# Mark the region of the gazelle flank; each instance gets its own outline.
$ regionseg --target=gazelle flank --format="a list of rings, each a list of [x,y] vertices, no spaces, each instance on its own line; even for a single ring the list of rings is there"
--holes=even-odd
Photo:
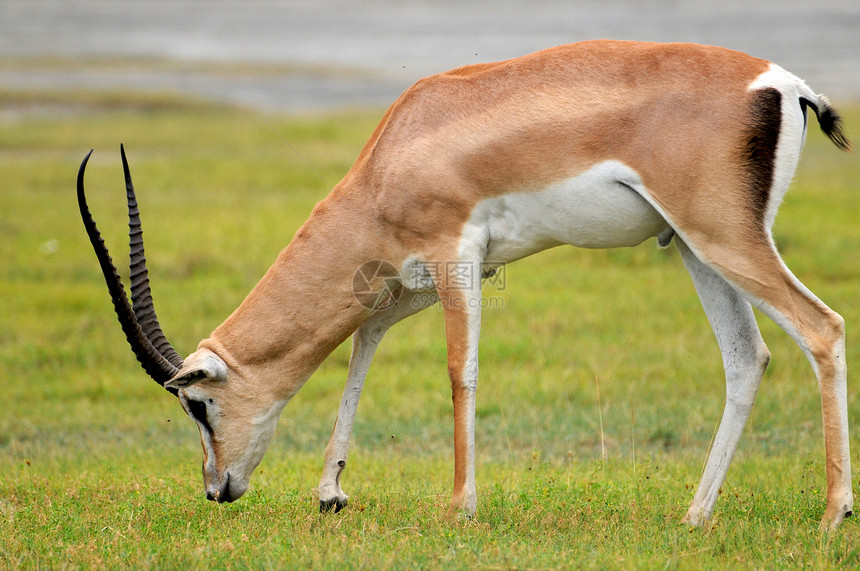
[[[853,512],[847,409],[844,322],[792,275],[776,251],[770,229],[798,162],[811,108],[823,130],[838,147],[849,149],[839,118],[825,97],[814,93],[802,80],[769,62],[725,49],[698,45],[593,41],[562,46],[503,62],[467,66],[418,81],[390,107],[346,176],[315,209],[248,298],[183,361],[163,337],[150,296],[138,209],[124,152],[132,253],[131,303],[87,207],[82,183],[88,154],[78,174],[78,196],[82,215],[128,341],[147,373],[172,393],[199,426],[204,452],[204,485],[208,499],[231,502],[243,494],[272,437],[281,410],[333,349],[352,335],[352,357],[336,424],[326,451],[319,490],[320,508],[339,510],[348,504],[341,482],[358,401],[376,348],[391,325],[439,301],[444,314],[454,419],[454,482],[450,513],[473,514],[477,507],[475,475],[475,420],[481,304],[480,279],[466,284],[451,272],[465,264],[483,272],[557,245],[604,248],[636,245],[654,236],[664,248],[674,239],[713,328],[723,357],[727,395],[723,414],[700,484],[684,521],[699,525],[710,518],[770,356],[752,314],[755,306],[782,327],[805,352],[819,381],[824,424],[828,500],[821,525],[832,529]],[[395,269],[369,281],[371,303],[360,301],[354,290],[357,270],[370,262]]]

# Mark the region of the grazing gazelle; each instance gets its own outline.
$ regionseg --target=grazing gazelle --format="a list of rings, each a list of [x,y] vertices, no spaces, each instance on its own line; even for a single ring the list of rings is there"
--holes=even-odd
[[[792,276],[775,249],[770,229],[791,179],[806,135],[806,108],[813,110],[822,130],[839,148],[850,148],[837,115],[824,96],[815,94],[802,80],[773,64],[735,51],[698,45],[595,41],[558,47],[508,61],[463,67],[418,81],[390,107],[348,173],[312,214],[244,302],[187,359],[181,359],[162,335],[150,296],[138,209],[124,153],[131,233],[131,304],[86,205],[83,186],[85,158],[76,181],[81,211],[123,329],[139,361],[152,378],[174,394],[199,428],[204,451],[203,474],[207,499],[223,502],[240,498],[268,446],[282,409],[331,351],[352,334],[352,358],[336,424],[326,451],[319,495],[321,509],[342,509],[348,500],[340,485],[358,400],[374,353],[388,327],[439,300],[446,323],[448,371],[453,395],[455,469],[451,513],[474,514],[476,506],[474,431],[481,301],[480,280],[454,279],[465,263],[487,275],[500,265],[561,244],[590,248],[630,247],[654,236],[663,247],[674,238],[715,333],[723,357],[727,389],[724,412],[703,476],[684,521],[699,525],[710,517],[770,356],[753,317],[753,305],[780,325],[802,348],[817,375],[822,400],[828,497],[821,526],[833,528],[853,512],[846,392],[844,321]],[[396,268],[370,283],[359,300],[354,289],[357,270],[366,263]]]

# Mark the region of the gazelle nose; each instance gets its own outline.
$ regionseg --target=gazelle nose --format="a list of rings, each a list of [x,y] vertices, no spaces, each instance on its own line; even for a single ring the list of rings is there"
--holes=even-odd
[[[232,496],[230,488],[230,476],[228,473],[226,479],[221,489],[214,487],[207,487],[206,492],[206,498],[210,501],[215,501],[219,503],[232,502],[236,499]]]

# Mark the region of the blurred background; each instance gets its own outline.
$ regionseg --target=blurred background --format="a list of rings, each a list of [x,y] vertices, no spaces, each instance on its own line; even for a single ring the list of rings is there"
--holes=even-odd
[[[824,505],[821,405],[808,362],[793,341],[765,318],[761,328],[773,357],[718,508],[720,526],[698,534],[678,525],[692,496],[726,396],[722,359],[677,251],[653,246],[599,251],[557,248],[510,266],[503,290],[484,290],[503,299],[504,309],[484,311],[477,429],[481,519],[452,528],[442,520],[450,492],[452,421],[442,312],[431,308],[385,337],[362,397],[345,484],[351,508],[333,518],[319,518],[315,488],[349,363],[349,342],[336,349],[286,409],[271,449],[241,503],[214,508],[202,496],[198,431],[178,405],[144,375],[128,349],[77,214],[74,179],[86,150],[96,149],[86,175],[90,205],[117,264],[125,267],[128,228],[118,147],[125,142],[139,194],[156,305],[166,335],[186,355],[243,300],[313,208],[349,168],[386,106],[418,78],[464,64],[505,59],[563,43],[598,38],[696,42],[721,45],[775,61],[838,103],[855,142],[860,121],[860,0],[505,0],[365,1],[329,0],[0,0],[0,431],[0,568],[407,568],[555,568],[577,560],[597,568],[658,567],[847,568],[860,568],[858,522],[847,522],[845,534],[822,536],[816,530]],[[794,273],[847,320],[849,371],[860,371],[860,304],[859,154],[843,155],[812,128],[802,164],[775,226],[775,240]],[[860,390],[848,395],[856,468]]]
[[[239,2],[191,0],[106,1],[102,0],[4,0],[0,5],[0,89],[120,89],[176,91],[268,110],[299,111],[346,106],[358,107],[386,105],[419,77],[468,63],[505,59],[558,44],[597,38],[700,42],[734,48],[776,62],[807,80],[814,89],[840,101],[860,99],[860,2],[853,0],[649,0],[632,2],[619,0],[441,1],[256,0]]]

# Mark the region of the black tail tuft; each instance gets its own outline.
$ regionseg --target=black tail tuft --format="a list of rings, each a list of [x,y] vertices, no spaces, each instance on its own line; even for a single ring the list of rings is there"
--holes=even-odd
[[[852,146],[845,133],[843,121],[841,117],[824,96],[820,96],[819,105],[805,99],[801,99],[801,103],[809,106],[815,113],[821,129],[824,134],[839,148],[846,151],[851,150]]]

